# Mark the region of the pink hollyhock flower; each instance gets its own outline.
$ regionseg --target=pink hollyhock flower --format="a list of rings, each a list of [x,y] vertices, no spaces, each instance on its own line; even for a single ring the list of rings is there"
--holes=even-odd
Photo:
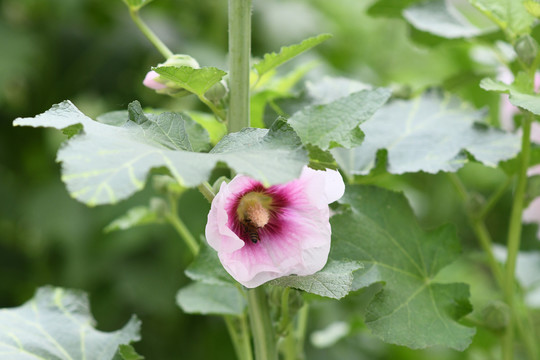
[[[229,183],[223,183],[212,203],[206,228],[206,237],[210,246],[216,250],[223,266],[231,276],[246,287],[253,288],[273,279],[292,274],[301,275],[310,275],[322,269],[326,263],[330,249],[331,235],[329,204],[341,198],[344,192],[344,184],[340,174],[335,170],[318,171],[305,167],[299,178],[287,183],[265,187],[259,182],[249,177],[241,175],[237,176]]]
[[[166,85],[156,81],[156,78],[159,78],[159,74],[153,70],[150,70],[146,75],[144,81],[143,79],[143,84],[147,87],[156,90],[166,89]]]

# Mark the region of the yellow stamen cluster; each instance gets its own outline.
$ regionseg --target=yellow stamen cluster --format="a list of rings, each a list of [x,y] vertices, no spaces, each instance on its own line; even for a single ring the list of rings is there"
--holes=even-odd
[[[247,225],[253,226],[257,228],[262,228],[269,222],[271,214],[272,198],[269,196],[259,192],[250,192],[243,196],[240,201],[237,210],[237,214],[239,221]]]

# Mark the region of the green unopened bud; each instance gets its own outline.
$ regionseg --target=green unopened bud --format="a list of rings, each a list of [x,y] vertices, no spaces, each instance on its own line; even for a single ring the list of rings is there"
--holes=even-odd
[[[221,79],[221,81],[215,84],[204,94],[205,98],[206,98],[216,104],[220,102],[227,94],[228,93],[228,89],[225,81]]]
[[[529,35],[524,35],[519,38],[514,44],[514,48],[520,60],[528,66],[532,64],[536,57],[538,53],[538,44],[534,38]]]
[[[510,314],[508,305],[501,301],[494,301],[489,304],[482,310],[481,314],[483,318],[485,326],[490,329],[497,332],[505,330],[509,324],[510,320]]]
[[[152,183],[155,190],[160,193],[165,194],[169,194],[180,195],[187,189],[179,184],[177,180],[168,175],[154,175]]]

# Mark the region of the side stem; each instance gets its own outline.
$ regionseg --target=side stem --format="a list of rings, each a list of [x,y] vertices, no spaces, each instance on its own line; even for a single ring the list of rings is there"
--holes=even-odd
[[[229,0],[229,55],[230,71],[229,75],[230,97],[228,120],[228,133],[236,132],[245,127],[249,127],[249,84],[251,44],[251,0]]]
[[[139,14],[138,10],[132,9],[130,7],[130,15],[133,21],[141,31],[156,48],[163,56],[167,59],[173,55],[173,54],[168,48],[150,28],[144,23]]]

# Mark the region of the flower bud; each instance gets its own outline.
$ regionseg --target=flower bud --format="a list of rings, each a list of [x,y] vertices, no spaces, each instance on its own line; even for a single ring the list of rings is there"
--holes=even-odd
[[[221,79],[221,81],[213,85],[204,95],[207,99],[214,103],[218,103],[225,97],[228,92],[228,89],[225,81]]]
[[[143,82],[145,86],[154,90],[158,93],[178,97],[189,95],[191,93],[185,89],[180,87],[173,82],[163,78],[155,71],[153,70],[147,73]],[[201,68],[195,59],[188,55],[180,54],[175,54],[169,58],[163,63],[160,64],[156,67],[172,66],[177,67],[188,66],[196,69]]]
[[[524,35],[519,38],[514,45],[514,48],[519,58],[528,66],[532,64],[536,57],[538,53],[538,44],[535,39],[528,35]]]

